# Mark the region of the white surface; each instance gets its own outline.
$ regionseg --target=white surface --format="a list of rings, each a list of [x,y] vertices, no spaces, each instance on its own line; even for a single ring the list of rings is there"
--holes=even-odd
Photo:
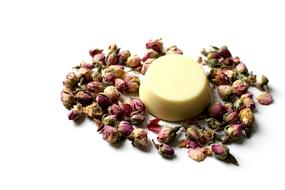
[[[281,0],[259,1],[143,1],[77,1],[0,1],[0,42],[1,86],[0,167],[0,190],[17,189],[136,189],[211,189],[284,189],[284,116],[284,32],[284,6]],[[210,158],[200,164],[188,158],[186,149],[177,150],[178,158],[172,161],[165,160],[155,153],[144,153],[135,149],[128,142],[120,150],[109,145],[97,134],[95,125],[87,120],[80,126],[76,126],[66,118],[67,112],[61,104],[60,99],[61,83],[68,71],[82,60],[88,60],[88,49],[94,47],[105,47],[114,41],[124,49],[129,48],[132,52],[142,55],[145,42],[149,39],[163,36],[165,44],[176,44],[183,49],[186,55],[198,56],[200,48],[210,45],[228,45],[234,55],[238,55],[257,74],[266,74],[269,78],[275,103],[267,107],[258,106],[257,120],[258,128],[254,136],[243,144],[231,146],[231,150],[240,162],[240,167],[225,164]]]

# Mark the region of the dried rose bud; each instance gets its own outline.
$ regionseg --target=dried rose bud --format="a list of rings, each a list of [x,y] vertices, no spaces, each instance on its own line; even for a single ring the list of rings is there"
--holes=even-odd
[[[213,118],[209,118],[205,120],[210,128],[215,129],[220,129],[222,127],[222,123],[217,120],[218,119]]]
[[[111,53],[119,50],[118,49],[118,48],[116,44],[111,44],[110,46],[109,44],[108,51],[110,53]]]
[[[83,108],[83,112],[89,117],[92,119],[101,119],[102,115],[103,115],[103,111],[101,107],[95,102],[93,102],[93,103]]]
[[[152,49],[148,49],[147,52],[146,52],[141,60],[141,61],[145,62],[147,60],[151,58],[157,58],[161,55],[159,53]]]
[[[102,73],[103,81],[109,85],[110,85],[114,84],[116,77],[114,73],[110,72],[104,72]]]
[[[99,93],[96,97],[96,101],[99,105],[100,107],[105,108],[109,107],[111,104],[111,102],[107,95],[103,94],[104,93]]]
[[[255,119],[254,115],[251,109],[249,108],[245,108],[240,111],[239,116],[241,123],[245,126],[249,126],[249,127],[253,126]]]
[[[221,71],[226,75],[227,79],[227,80],[232,81],[236,78],[236,73],[232,70],[228,69],[225,69]]]
[[[150,65],[155,59],[151,58],[147,59],[144,63],[143,61],[141,72],[143,74],[145,74],[147,70]]]
[[[226,46],[222,46],[221,49],[220,47],[218,51],[221,57],[226,58],[232,57],[231,53],[230,52]]]
[[[103,79],[101,73],[97,71],[93,71],[91,75],[92,80],[95,81],[101,82]]]
[[[77,78],[81,79],[82,78],[86,81],[91,81],[92,79],[91,75],[92,77],[92,71],[86,68],[82,68],[78,69],[78,70],[77,74],[76,72]]]
[[[134,75],[128,75],[126,79],[125,80],[127,87],[127,91],[130,92],[138,92],[138,91],[140,84],[140,80],[138,76]]]
[[[228,112],[223,115],[223,121],[224,121],[228,124],[234,124],[238,122],[239,117],[239,113],[236,111],[230,111],[232,112]]]
[[[224,107],[226,111],[226,112],[230,112],[234,111],[234,105],[232,103],[228,102],[226,102],[225,104],[224,102]]]
[[[119,54],[119,64],[124,65],[125,65],[127,60],[131,55],[129,50],[125,50],[127,51],[121,51]]]
[[[118,131],[119,132],[123,135],[125,136],[129,136],[134,129],[131,123],[130,123],[126,121],[120,121],[117,127]]]
[[[113,52],[107,55],[106,65],[110,66],[111,65],[117,65],[119,62],[119,56],[117,51]]]
[[[208,113],[210,117],[212,117],[217,118],[222,116],[224,112],[224,108],[222,104],[223,103],[217,102],[213,103],[208,109]]]
[[[169,47],[166,49],[166,54],[181,54],[182,56],[183,53],[184,52],[175,45],[173,45]]]
[[[82,104],[84,106],[91,104],[93,101],[93,97],[86,93],[82,91],[78,91],[80,92],[77,92],[76,97],[78,102]]]
[[[269,82],[268,78],[264,75],[260,75],[262,76],[257,76],[256,79],[256,87],[260,89],[260,90],[267,91],[268,86],[267,88],[267,86]]]
[[[158,52],[158,53],[162,53],[163,51],[163,45],[161,37],[160,39],[153,40],[153,39],[148,41],[146,44],[146,48],[148,49],[152,49]]]
[[[102,124],[107,125],[114,127],[117,123],[118,121],[116,115],[111,115],[105,114],[107,115],[103,115],[101,122],[102,120]]]
[[[94,66],[92,63],[88,63],[84,61],[81,62],[79,67],[81,68],[85,68],[91,70],[95,67]]]
[[[191,148],[196,149],[194,148],[198,147],[198,143],[197,142],[193,140],[189,140],[188,143],[188,147]]]
[[[212,52],[208,52],[207,57],[207,59],[220,59],[221,57],[220,53],[216,51],[210,51]]]
[[[227,159],[229,152],[229,148],[226,146],[222,144],[218,143],[214,144],[212,144],[211,149],[212,147],[212,152],[213,152],[215,157],[221,160],[223,160]]]
[[[159,142],[163,143],[167,143],[171,142],[176,135],[177,130],[178,132],[177,128],[175,128],[165,125],[160,131],[158,134],[157,139]]]
[[[254,108],[256,107],[254,102],[252,98],[246,97],[245,98],[241,98],[243,106],[247,108],[250,108],[252,110],[256,109]]]
[[[115,87],[119,90],[117,91],[123,92],[127,89],[127,85],[126,85],[125,81],[119,78],[118,78],[116,79],[115,80]]]
[[[248,71],[248,70],[245,64],[244,63],[240,63],[235,67],[235,71],[239,73],[247,73]]]
[[[86,90],[90,92],[98,93],[103,91],[104,89],[104,87],[101,82],[95,81],[91,81],[93,82],[89,82],[86,86]]]
[[[124,78],[124,77],[126,73],[124,70],[124,67],[120,65],[112,65],[106,68],[102,71],[102,75],[105,75],[107,73],[113,73],[115,76],[115,78]]]
[[[106,63],[105,62],[106,58],[104,53],[98,53],[100,54],[96,54],[93,58],[93,64],[97,65],[95,64],[99,65],[97,64],[101,65],[105,65]]]
[[[134,111],[144,112],[145,110],[145,106],[141,100],[136,98],[131,100],[130,104],[132,107]]]
[[[104,93],[111,101],[112,102],[116,102],[118,101],[120,97],[120,93],[117,89],[117,88],[113,86],[109,86],[104,89]]]
[[[194,148],[196,149],[190,148],[188,150],[188,156],[194,160],[199,162],[204,160],[206,157],[206,155],[204,153],[202,148],[198,147]]]
[[[144,114],[138,111],[135,111],[131,113],[130,118],[132,124],[135,125],[139,125],[143,123],[145,119],[145,118]]]
[[[224,131],[226,135],[230,137],[230,138],[236,140],[234,139],[238,139],[241,136],[243,127],[241,124],[231,124],[233,125],[229,125],[225,127]]]
[[[133,110],[130,104],[126,103],[123,103],[119,102],[119,106],[122,111],[124,116],[129,117],[133,111]]]
[[[71,72],[67,74],[66,78],[63,83],[66,87],[71,88],[73,88],[78,82],[79,81],[78,78],[74,72]]]
[[[93,57],[98,54],[101,54],[103,51],[103,49],[99,49],[98,48],[94,49],[90,49],[89,52],[90,56]]]
[[[238,95],[240,95],[246,93],[248,89],[248,85],[245,81],[239,80],[235,80],[237,81],[234,81],[232,85],[234,92],[235,93]]]
[[[219,85],[217,88],[218,93],[221,99],[224,100],[228,99],[230,96],[231,95],[233,94],[233,87],[229,85]]]
[[[63,104],[67,109],[71,109],[71,108],[75,103],[76,99],[72,94],[64,92],[63,90],[61,93],[61,100]]]
[[[174,150],[170,145],[162,143],[160,144],[156,144],[153,139],[152,141],[155,147],[158,151],[158,153],[162,156],[166,158],[173,158],[174,154]]]
[[[219,69],[211,69],[209,74],[208,77],[211,82],[218,85],[224,85],[229,83],[227,76],[223,70]]]
[[[132,145],[138,148],[145,150],[147,148],[148,144],[147,131],[140,128],[136,128],[136,130],[135,128],[129,136],[128,138],[131,142],[132,140]]]
[[[241,97],[241,99],[246,98],[251,98],[252,99],[253,98],[253,94],[251,92],[247,92],[247,93],[241,95],[240,99]]]
[[[127,59],[126,66],[134,68],[135,67],[137,67],[141,65],[141,60],[139,56],[135,55],[134,55],[132,56],[131,56]]]
[[[113,127],[108,125],[104,125],[104,126],[100,132],[103,136],[103,139],[107,141],[108,143],[113,144],[119,141],[121,136],[117,129]]]
[[[264,92],[262,93],[256,97],[257,101],[261,104],[264,105],[268,105],[272,103],[273,101],[273,100],[272,96],[268,93],[266,92]]]
[[[202,134],[202,133],[200,129],[195,126],[197,125],[190,125],[186,130],[185,135],[186,137],[192,140],[196,140],[200,139],[200,138]]]
[[[83,109],[81,104],[76,104],[78,105],[74,105],[73,109],[71,111],[68,115],[68,119],[70,120],[74,120],[75,121],[79,119],[83,116]]]
[[[116,115],[117,117],[121,117],[123,115],[123,111],[121,109],[119,105],[115,104],[111,105],[113,106],[110,106],[108,110],[110,114]]]

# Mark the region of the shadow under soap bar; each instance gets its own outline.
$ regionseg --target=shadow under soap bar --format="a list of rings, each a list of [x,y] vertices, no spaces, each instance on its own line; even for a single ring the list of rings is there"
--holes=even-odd
[[[201,65],[186,56],[177,54],[173,54],[169,55],[166,55],[159,58],[152,62],[146,73],[144,78],[141,83],[139,91],[139,96],[151,114],[161,119],[169,121],[179,121],[194,117],[201,113],[210,101],[211,95],[211,91],[209,83]]]

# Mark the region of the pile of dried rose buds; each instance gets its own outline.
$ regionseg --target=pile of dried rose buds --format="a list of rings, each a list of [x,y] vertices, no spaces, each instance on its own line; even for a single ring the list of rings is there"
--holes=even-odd
[[[173,158],[174,154],[173,141],[179,140],[179,148],[183,147],[188,148],[188,156],[197,161],[202,161],[208,156],[214,155],[217,159],[228,161],[237,165],[237,161],[229,151],[228,144],[237,140],[244,136],[249,137],[253,132],[255,117],[254,119],[255,102],[252,95],[248,90],[249,87],[255,87],[263,91],[255,98],[261,105],[269,105],[273,101],[271,96],[268,91],[268,80],[264,75],[257,77],[251,72],[249,72],[245,64],[241,62],[238,57],[233,57],[227,47],[224,46],[220,48],[213,47],[207,52],[204,48],[201,53],[205,58],[199,57],[198,62],[204,66],[210,68],[208,75],[208,79],[213,89],[214,94],[216,90],[219,97],[202,113],[198,116],[188,121],[182,122],[180,126],[174,127],[159,124],[160,119],[156,118],[145,124],[145,118],[147,111],[142,101],[138,98],[130,98],[129,102],[124,102],[120,94],[130,95],[127,93],[137,93],[140,85],[140,77],[134,72],[127,72],[126,68],[137,71],[142,74],[146,72],[149,65],[156,59],[161,56],[168,54],[184,54],[176,45],[164,48],[161,39],[150,40],[146,44],[146,52],[142,58],[137,55],[133,55],[127,50],[123,51],[114,44],[109,46],[107,54],[101,49],[93,49],[89,51],[92,61],[91,63],[82,62],[79,66],[74,67],[72,71],[68,73],[63,83],[63,89],[61,93],[61,100],[64,106],[70,110],[68,116],[69,120],[79,121],[87,117],[96,122],[99,131],[102,135],[104,140],[112,144],[117,143],[125,139],[131,140],[133,146],[143,150],[147,149],[149,143],[148,136],[148,130],[157,133],[157,142],[152,141],[159,154],[166,158]]]

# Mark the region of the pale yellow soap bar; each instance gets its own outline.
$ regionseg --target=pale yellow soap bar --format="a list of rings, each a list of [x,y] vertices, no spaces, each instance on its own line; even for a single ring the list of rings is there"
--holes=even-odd
[[[161,119],[171,121],[181,121],[196,116],[203,111],[207,104],[209,103],[211,95],[211,91],[209,83],[202,67],[195,61],[183,55],[175,54],[163,56],[157,59],[150,65],[140,86],[139,95],[149,112]]]

